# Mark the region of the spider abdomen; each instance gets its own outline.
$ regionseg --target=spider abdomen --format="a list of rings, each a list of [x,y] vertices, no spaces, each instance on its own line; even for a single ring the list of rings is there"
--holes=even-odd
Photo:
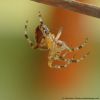
[[[39,47],[40,44],[44,36],[43,35],[41,30],[40,30],[39,26],[38,26],[35,31],[35,38],[37,46]]]

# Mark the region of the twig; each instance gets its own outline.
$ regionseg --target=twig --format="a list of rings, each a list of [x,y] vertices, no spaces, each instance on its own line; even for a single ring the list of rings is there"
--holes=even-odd
[[[79,13],[91,16],[95,17],[100,18],[100,7],[98,7],[94,5],[84,3],[74,0],[30,0],[33,1],[45,4],[57,7],[61,7],[62,8],[71,10]]]

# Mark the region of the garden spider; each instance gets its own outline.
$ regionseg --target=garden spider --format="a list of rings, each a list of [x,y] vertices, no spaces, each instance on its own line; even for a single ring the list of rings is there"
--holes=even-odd
[[[40,23],[37,27],[35,31],[35,35],[36,45],[34,45],[32,41],[29,38],[27,34],[28,21],[26,21],[25,28],[25,37],[30,45],[32,49],[36,49],[39,48],[41,50],[47,50],[49,51],[48,58],[48,66],[51,68],[65,68],[72,63],[76,63],[80,62],[80,61],[85,59],[89,53],[86,54],[78,59],[74,58],[76,57],[74,55],[73,57],[69,59],[70,58],[66,57],[67,53],[80,50],[81,49],[88,43],[88,39],[84,39],[86,40],[79,46],[74,48],[69,47],[64,41],[62,41],[59,39],[62,33],[62,27],[59,31],[56,36],[50,32],[50,31],[44,22],[42,16],[40,12],[39,11],[39,15],[38,15]],[[63,64],[54,64],[55,61],[61,61],[65,63]],[[64,52],[63,54],[61,53]]]

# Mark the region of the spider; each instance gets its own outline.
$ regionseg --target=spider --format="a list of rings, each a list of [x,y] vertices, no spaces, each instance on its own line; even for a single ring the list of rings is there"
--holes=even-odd
[[[28,19],[26,22],[25,27],[25,31],[24,33],[25,37],[30,45],[32,49],[37,49],[37,48],[41,50],[48,50],[49,54],[48,55],[48,66],[51,68],[65,68],[69,65],[73,63],[78,63],[82,60],[83,60],[87,57],[89,53],[87,53],[78,59],[75,58],[75,54],[72,58],[68,58],[67,55],[70,51],[71,52],[77,51],[83,48],[88,42],[88,38],[86,38],[84,42],[80,45],[74,48],[69,47],[65,42],[60,40],[60,37],[62,33],[62,29],[61,27],[56,36],[53,34],[51,32],[45,23],[44,22],[41,14],[39,11],[39,15],[38,15],[40,23],[36,28],[35,31],[35,42],[36,42],[34,46],[34,44],[30,39],[27,33],[28,29],[27,26],[28,28]],[[53,63],[56,61],[61,61],[65,63],[63,64],[57,64]]]

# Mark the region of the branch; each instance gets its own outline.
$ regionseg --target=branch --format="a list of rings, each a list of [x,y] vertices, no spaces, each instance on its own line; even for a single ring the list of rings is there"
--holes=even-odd
[[[62,8],[71,10],[82,14],[91,16],[95,17],[100,18],[100,7],[98,7],[94,5],[84,3],[74,0],[30,0],[33,1],[45,4],[57,7],[61,7]]]

